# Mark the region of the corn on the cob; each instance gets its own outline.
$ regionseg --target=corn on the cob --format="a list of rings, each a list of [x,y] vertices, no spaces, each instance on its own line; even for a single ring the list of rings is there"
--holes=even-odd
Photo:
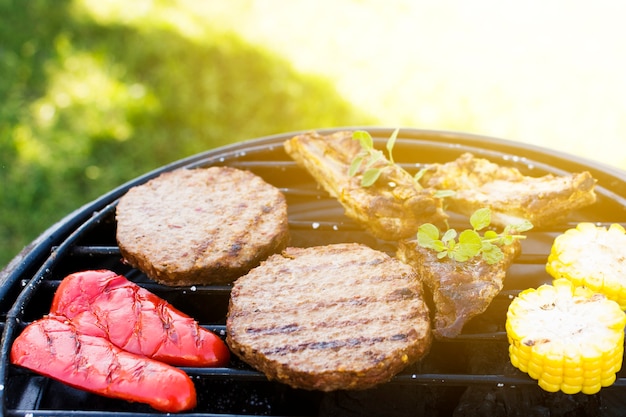
[[[626,231],[620,224],[613,224],[607,229],[591,223],[579,223],[576,228],[570,229],[555,239],[546,265],[547,272],[555,279],[566,278],[570,280],[577,286],[585,286],[596,292],[600,292],[608,298],[616,301],[622,309],[626,310]]]
[[[511,303],[507,313],[506,328],[509,344],[509,354],[511,362],[518,369],[529,374],[545,390],[551,392],[561,391],[568,394],[578,393],[593,394],[615,382],[617,372],[621,369],[623,356],[624,330],[626,323],[626,315],[615,302],[608,299],[603,295],[582,287],[577,287],[567,279],[558,279],[553,281],[553,285],[545,284],[536,289],[531,288],[521,292]]]

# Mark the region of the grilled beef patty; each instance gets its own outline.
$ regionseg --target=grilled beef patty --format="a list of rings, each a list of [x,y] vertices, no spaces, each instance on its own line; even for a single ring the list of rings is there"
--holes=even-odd
[[[204,169],[181,169],[166,173],[141,185],[132,188],[121,198],[117,207],[117,241],[125,261],[146,273],[150,278],[167,285],[184,285],[231,282],[248,271],[270,255],[280,251],[287,245],[289,238],[286,199],[280,191],[251,172],[228,167],[211,167]]]
[[[389,380],[408,365],[423,357],[428,351],[432,340],[428,309],[423,299],[422,287],[412,268],[386,254],[356,243],[344,243],[307,248],[287,248],[280,254],[273,255],[233,284],[227,320],[227,342],[232,351],[244,361],[266,374],[269,379],[280,381],[296,388],[326,391],[345,389],[365,389]]]

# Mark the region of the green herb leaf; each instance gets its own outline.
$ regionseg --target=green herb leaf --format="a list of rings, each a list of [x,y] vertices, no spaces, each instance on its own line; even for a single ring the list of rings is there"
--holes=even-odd
[[[456,230],[452,229],[448,229],[444,234],[441,240],[445,243],[453,241],[456,238],[457,234]]]
[[[438,241],[440,236],[440,232],[438,228],[432,224],[428,223],[419,226],[417,236],[418,244],[423,247],[432,249],[436,249],[436,245],[432,242]]]
[[[372,167],[375,163],[384,158],[382,152],[375,150],[374,149],[370,155],[369,161],[367,162],[366,167],[368,168]]]
[[[359,130],[352,133],[352,138],[359,141],[362,151],[354,157],[348,172],[350,176],[355,176],[359,171],[363,163],[365,163],[365,171],[360,184],[364,187],[368,187],[374,184],[380,176],[382,168],[371,168],[379,161],[384,160],[384,156],[382,152],[374,148],[374,142],[372,136],[366,131]],[[389,155],[389,159],[386,165],[395,165],[392,152],[399,130],[400,129],[396,129],[388,140],[386,146]],[[416,182],[417,186],[420,184]]]
[[[478,254],[481,250],[483,246],[482,240],[480,235],[474,230],[463,230],[459,235],[459,245],[462,245],[465,253],[472,257]]]
[[[353,160],[350,166],[349,171],[349,175],[350,177],[355,176],[359,169],[363,161],[363,155],[357,155]]]
[[[530,230],[534,227],[532,223],[531,222],[527,220],[523,220],[522,222],[510,225],[507,225],[508,231],[508,232],[513,233],[522,233]]]
[[[490,226],[491,212],[489,207],[475,211],[469,219],[473,229],[464,230],[459,234],[453,229],[448,229],[439,240],[440,232],[437,227],[429,223],[421,225],[418,229],[417,238],[418,244],[424,248],[436,250],[438,260],[447,257],[458,262],[464,262],[479,255],[489,264],[499,263],[504,257],[501,246],[511,244],[516,240],[526,238],[519,234],[510,234],[517,231],[517,226],[505,227],[504,231],[500,234],[492,230],[486,230],[481,237],[479,231]],[[532,223],[525,222],[520,225],[520,229],[530,230]]]
[[[361,151],[354,158],[349,168],[348,173],[350,177],[355,176],[359,171],[364,163],[366,173],[371,167],[372,171],[369,173],[367,178],[363,177],[360,184],[364,187],[368,187],[374,184],[380,176],[380,172],[384,167],[373,169],[374,164],[384,159],[384,154],[379,150],[374,148],[374,142],[372,137],[367,131],[361,130],[357,130],[352,133],[352,139],[359,141],[361,147]],[[393,155],[393,151],[400,129],[396,128],[392,133],[386,143],[386,147],[388,155],[387,165],[396,165]],[[432,194],[438,198],[443,198],[454,194],[454,191],[448,190],[438,190]],[[425,171],[423,168],[413,177],[416,187],[422,188],[419,180]]]
[[[354,139],[359,141],[363,149],[368,151],[374,149],[373,143],[373,139],[370,134],[366,131],[358,130],[360,131],[355,131],[352,136],[353,138]]]
[[[491,213],[490,209],[485,207],[486,208],[481,208],[477,210],[471,215],[470,219],[470,223],[475,230],[481,230],[489,226],[491,222]]]
[[[388,140],[386,144],[386,148],[388,152],[390,163],[392,164],[396,163],[394,161],[392,152],[399,132],[399,129],[395,129],[394,131]]]
[[[464,262],[478,254],[482,246],[480,237],[474,230],[466,230],[460,233],[458,242],[452,241],[449,242],[448,255],[450,258],[460,262]]]
[[[504,254],[500,247],[492,244],[488,244],[483,246],[482,253],[483,258],[489,265],[495,264],[503,260]]]
[[[494,239],[494,244],[503,245],[507,245],[513,243],[514,240],[516,235],[505,234],[496,239]]]
[[[381,169],[372,168],[365,171],[362,178],[361,185],[364,187],[368,187],[374,184],[379,177],[381,173]]]
[[[434,194],[435,197],[442,198],[449,197],[455,195],[455,191],[451,190],[436,190]]]
[[[422,178],[426,171],[426,168],[421,168],[413,177],[415,181],[419,181]]]
[[[484,238],[489,240],[493,240],[498,239],[500,235],[496,232],[492,230],[488,230],[484,232]]]

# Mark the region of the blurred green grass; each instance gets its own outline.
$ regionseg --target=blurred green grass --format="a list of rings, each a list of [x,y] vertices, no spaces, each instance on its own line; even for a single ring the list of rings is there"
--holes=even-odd
[[[6,264],[26,244],[63,216],[107,191],[145,172],[186,156],[237,141],[288,131],[363,122],[370,120],[339,96],[328,80],[299,73],[284,59],[259,47],[253,47],[233,34],[208,32],[202,43],[191,41],[173,28],[146,20],[142,27],[118,22],[99,23],[75,1],[20,1],[0,0],[0,185],[0,265]],[[170,7],[171,2],[155,2],[155,9]]]
[[[22,247],[67,213],[134,177],[174,160],[233,142],[289,131],[351,125],[384,125],[460,131],[493,136],[551,148],[626,169],[626,78],[626,28],[621,22],[621,2],[604,0],[592,3],[566,0],[517,2],[444,0],[433,2],[422,0],[139,0],[130,2],[121,0],[0,0],[0,267],[16,255]]]

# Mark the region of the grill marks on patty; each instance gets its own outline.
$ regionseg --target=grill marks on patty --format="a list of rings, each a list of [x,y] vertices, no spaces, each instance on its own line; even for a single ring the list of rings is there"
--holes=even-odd
[[[368,346],[372,346],[376,344],[392,341],[404,341],[408,339],[408,335],[396,335],[389,337],[368,337],[349,338],[338,340],[302,343],[298,345],[289,345],[277,347],[272,350],[267,350],[261,353],[269,355],[284,355],[296,353],[306,350],[336,350],[342,348],[363,348]],[[380,357],[375,357],[372,362],[382,361],[385,356],[379,353]],[[373,354],[373,352],[363,352],[366,354]]]
[[[379,321],[383,323],[387,323],[392,320],[410,320],[422,317],[422,311],[417,312],[407,312],[407,314],[380,316],[373,320],[369,317],[352,319],[347,320],[340,318],[333,320],[322,322],[316,322],[313,324],[291,323],[282,325],[256,326],[251,326],[245,329],[246,333],[263,336],[268,335],[282,335],[297,332],[302,332],[311,331],[315,328],[343,328],[347,335],[351,332],[350,328],[356,328],[359,326],[367,326],[372,325],[374,321]],[[343,303],[344,306],[355,307],[356,303]],[[357,305],[365,307],[365,302],[361,302]],[[282,313],[289,314],[289,310],[283,310]],[[338,308],[343,308],[340,302]],[[320,308],[319,303],[315,308]],[[393,335],[396,339],[398,335]],[[279,312],[277,309],[274,313]],[[325,306],[329,306],[328,302]],[[325,308],[322,304],[321,308]],[[371,307],[376,309],[376,306]]]
[[[283,249],[289,241],[289,235],[286,198],[279,190],[251,172],[228,167],[212,167],[204,169],[182,169],[165,173],[139,186],[133,187],[121,198],[117,208],[117,241],[124,259],[130,264],[140,269],[153,279],[167,285],[186,285],[231,282],[248,271],[270,255]]]
[[[367,388],[388,380],[405,367],[425,355],[430,346],[431,336],[428,310],[423,300],[421,284],[411,268],[386,254],[358,244],[347,243],[309,248],[288,248],[280,255],[274,255],[236,282],[233,287],[227,322],[227,340],[233,352],[268,376],[298,388],[324,390]]]

